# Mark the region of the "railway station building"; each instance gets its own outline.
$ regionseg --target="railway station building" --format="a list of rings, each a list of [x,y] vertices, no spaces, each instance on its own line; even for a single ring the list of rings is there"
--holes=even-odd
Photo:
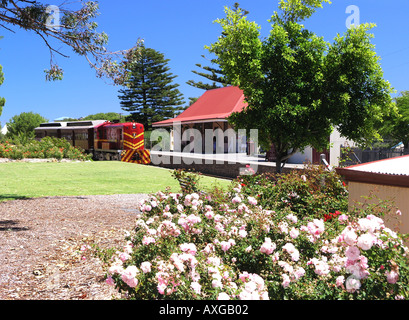
[[[227,119],[232,113],[242,111],[247,105],[243,91],[237,87],[231,86],[215,89],[206,91],[199,99],[183,112],[175,118],[153,123],[153,129],[165,129],[170,132],[170,151],[179,152],[186,151],[185,147],[190,144],[192,145],[195,139],[199,139],[201,143],[195,146],[191,152],[204,154],[209,153],[246,153],[249,155],[257,152],[258,148],[257,139],[253,139],[249,132],[242,134],[233,130]],[[331,165],[336,166],[339,164],[339,158],[341,154],[341,146],[345,145],[354,146],[353,142],[347,140],[341,136],[338,131],[334,130],[329,139],[332,146],[330,150],[324,152],[327,160]],[[305,162],[310,162],[316,164],[320,162],[320,152],[308,146],[305,150],[299,152],[289,159],[288,163],[293,164],[301,164]],[[210,138],[205,136],[209,129],[214,131],[212,145],[209,149],[209,142],[205,143]],[[267,161],[274,161],[274,150],[268,150],[266,154]],[[194,136],[189,129],[196,129],[195,132],[200,136]]]
[[[201,141],[202,148],[198,150],[198,148],[193,148],[193,153],[209,153],[209,150],[205,148],[205,138],[206,130],[211,130],[214,132],[224,133],[228,132],[233,133],[233,127],[227,122],[227,117],[234,112],[241,112],[246,105],[245,98],[243,92],[237,87],[230,86],[206,91],[199,99],[182,113],[175,118],[157,122],[152,125],[154,129],[162,128],[170,130],[171,140],[171,150],[180,152],[186,149],[184,148],[196,138],[189,131],[188,142],[182,138],[187,136],[189,129],[195,129],[200,133],[200,137],[196,137]],[[219,136],[215,135],[212,142],[211,153],[245,153],[247,150],[247,141],[246,137],[241,137],[235,132],[233,139],[229,140],[227,135]]]

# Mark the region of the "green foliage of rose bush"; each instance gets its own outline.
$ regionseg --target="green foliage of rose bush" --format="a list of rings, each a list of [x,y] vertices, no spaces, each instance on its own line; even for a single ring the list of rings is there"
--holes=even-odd
[[[196,172],[192,170],[177,169],[172,171],[172,177],[176,179],[179,183],[183,194],[186,194],[199,192],[199,187],[198,183],[200,179],[200,173],[196,173]]]
[[[41,141],[31,140],[23,144],[10,141],[5,141],[0,144],[0,158],[5,158],[19,160],[24,158],[37,159],[53,158],[59,160],[64,159],[81,160],[83,161],[92,159],[92,155],[83,153],[85,152],[78,147],[74,147],[66,140],[53,137],[44,137]]]
[[[249,176],[245,182],[242,177],[234,181],[229,191],[223,195],[216,191],[208,193],[201,192],[183,195],[160,191],[140,203],[135,230],[129,233],[126,246],[105,256],[108,284],[113,285],[128,299],[245,299],[409,299],[408,248],[404,246],[401,235],[386,227],[375,206],[349,213],[338,211],[324,217],[320,209],[307,214],[310,207],[309,203],[294,205],[281,205],[275,200],[270,203],[266,198],[256,199],[260,192],[260,185],[252,187]],[[294,183],[294,192],[301,192],[304,186],[293,175],[283,176],[276,185],[288,187]],[[309,177],[321,174],[322,170],[313,172],[301,179],[308,184]],[[342,183],[335,179],[329,180],[327,185]],[[263,190],[265,194],[274,195],[273,190]],[[323,204],[322,209],[327,207],[326,202],[318,201]],[[284,193],[284,187],[277,190]],[[265,209],[260,203],[270,207]],[[256,181],[261,177],[252,177]],[[322,192],[321,188],[313,192]]]
[[[238,178],[238,182],[242,185],[242,194],[253,196],[257,199],[259,204],[265,209],[289,209],[300,218],[306,216],[321,218],[325,215],[337,211],[344,212],[348,210],[348,192],[345,184],[340,178],[335,171],[329,171],[323,166],[315,167],[307,166],[305,170],[293,171],[285,175],[285,179],[281,179],[282,175],[274,173],[268,173],[257,175],[244,175]]]

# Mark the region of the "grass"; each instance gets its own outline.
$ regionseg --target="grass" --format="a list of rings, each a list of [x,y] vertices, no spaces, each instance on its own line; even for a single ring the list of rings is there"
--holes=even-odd
[[[0,164],[0,201],[52,196],[70,196],[95,195],[152,193],[166,190],[166,187],[170,187],[172,192],[180,192],[180,187],[178,183],[171,175],[171,170],[151,166],[147,166],[128,163],[108,161],[90,162],[46,163],[33,163],[13,162]],[[202,176],[198,185],[205,190],[215,185],[225,188],[229,185],[231,181]]]

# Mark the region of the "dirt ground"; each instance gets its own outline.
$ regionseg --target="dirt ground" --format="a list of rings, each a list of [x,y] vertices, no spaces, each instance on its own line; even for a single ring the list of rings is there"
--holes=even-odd
[[[0,300],[109,300],[119,298],[118,294],[114,288],[106,284],[104,278],[105,273],[100,260],[88,252],[80,249],[85,244],[95,244],[99,247],[104,248],[122,247],[125,242],[125,233],[133,229],[135,222],[136,208],[137,204],[145,195],[128,195],[65,197],[55,197],[9,201],[0,203]]]

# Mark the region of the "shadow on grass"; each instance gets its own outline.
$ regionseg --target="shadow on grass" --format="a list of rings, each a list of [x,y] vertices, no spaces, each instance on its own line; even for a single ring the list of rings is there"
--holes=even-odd
[[[27,200],[32,199],[32,198],[24,196],[8,194],[0,194],[0,202],[16,200]]]
[[[0,232],[9,231],[17,232],[22,231],[26,231],[30,229],[26,227],[22,227],[18,226],[18,221],[10,220],[0,220]]]

